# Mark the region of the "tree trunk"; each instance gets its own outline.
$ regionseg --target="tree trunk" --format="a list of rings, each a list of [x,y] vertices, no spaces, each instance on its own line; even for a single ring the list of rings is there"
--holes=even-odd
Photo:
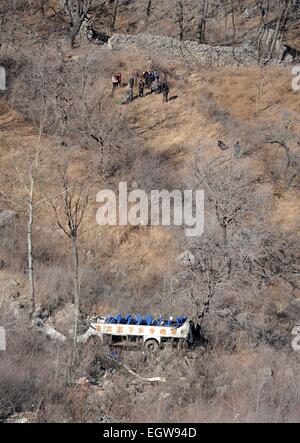
[[[206,23],[206,18],[208,13],[208,9],[209,3],[208,5],[208,0],[203,0],[203,6],[200,20],[198,26],[197,38],[199,44],[203,44],[205,43]]]
[[[31,193],[29,203],[28,215],[27,236],[27,241],[28,263],[28,274],[29,284],[30,306],[30,318],[32,318],[35,308],[35,297],[34,274],[33,260],[32,247],[32,236],[33,216],[33,212],[32,191]]]
[[[235,17],[235,13],[233,0],[231,0],[231,9],[232,23],[233,29],[234,35],[233,33],[234,43],[236,39],[236,30]]]
[[[178,22],[179,24],[179,40],[182,41],[183,41],[184,31],[184,12],[183,5],[182,1],[180,1],[178,6],[179,6]]]
[[[70,25],[70,36],[71,48],[73,48],[74,47],[76,38],[81,28],[83,20],[81,20],[77,22]]]
[[[146,13],[146,20],[148,20],[149,16],[150,18],[152,5],[152,0],[148,0],[147,4]]]
[[[277,41],[279,38],[280,33],[283,29],[285,24],[288,19],[290,11],[290,9],[292,5],[292,0],[290,0],[286,2],[286,4],[281,11],[277,21],[276,28],[274,34],[273,39],[271,43],[268,59],[271,60],[276,46]]]
[[[113,18],[111,27],[112,31],[115,31],[115,25],[118,12],[119,0],[115,0],[115,4]]]
[[[227,41],[227,36],[228,20],[228,16],[226,4],[224,5],[225,13],[225,18],[224,35],[224,45],[226,45]]]
[[[45,0],[40,0],[40,6],[42,17],[45,18]]]
[[[281,15],[278,19],[276,26],[276,27],[271,44],[269,52],[268,59],[271,60],[274,52],[274,50],[276,46],[277,39],[279,38],[279,34],[280,30],[282,16]]]
[[[77,237],[77,233],[71,238],[72,242],[73,268],[74,300],[74,324],[73,347],[73,351],[72,360],[73,364],[75,363],[77,347],[78,324],[79,312],[80,291],[79,278],[79,259],[78,252]]]

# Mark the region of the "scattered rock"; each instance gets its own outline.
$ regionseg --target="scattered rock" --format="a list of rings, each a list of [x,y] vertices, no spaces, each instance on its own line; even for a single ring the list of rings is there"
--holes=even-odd
[[[17,413],[13,414],[3,421],[3,423],[35,423],[37,420],[36,414],[35,414],[31,412],[26,412],[22,413]]]
[[[185,252],[177,257],[176,260],[182,264],[184,266],[193,266],[195,263],[195,256],[191,253],[189,251],[185,251]]]
[[[78,385],[83,386],[87,387],[85,386],[90,386],[90,380],[86,377],[82,377],[78,379],[76,383]]]
[[[37,318],[41,317],[42,308],[40,306],[36,306],[35,310],[33,314],[33,318]]]
[[[34,320],[34,325],[38,327],[40,331],[50,338],[54,340],[59,341],[62,343],[66,341],[67,339],[67,337],[59,332],[48,323],[45,324],[40,318]]]

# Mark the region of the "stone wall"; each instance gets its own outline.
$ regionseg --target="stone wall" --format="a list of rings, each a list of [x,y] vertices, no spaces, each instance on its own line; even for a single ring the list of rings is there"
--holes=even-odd
[[[161,57],[169,63],[176,63],[181,62],[184,64],[195,66],[215,67],[236,66],[248,66],[257,63],[257,51],[249,44],[236,47],[200,45],[196,42],[192,41],[186,41],[182,42],[173,38],[162,36],[157,36],[145,33],[141,33],[136,35],[128,35],[114,34],[110,39],[107,48],[112,51],[134,52],[136,50],[144,50],[148,52],[150,56],[154,56]]]

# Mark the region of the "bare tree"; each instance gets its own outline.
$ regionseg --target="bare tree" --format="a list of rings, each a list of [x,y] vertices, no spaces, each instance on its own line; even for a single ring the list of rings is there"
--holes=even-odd
[[[205,315],[209,313],[211,304],[218,293],[226,287],[228,291],[232,289],[237,278],[243,272],[243,252],[241,244],[245,242],[241,229],[246,219],[251,217],[256,220],[260,220],[254,189],[260,181],[259,177],[244,176],[243,172],[239,170],[237,160],[229,156],[217,158],[207,162],[203,161],[202,150],[197,154],[194,164],[197,186],[205,190],[206,204],[206,233],[192,245],[196,260],[195,264],[191,264],[191,269],[193,281],[191,292],[196,308],[197,316],[202,321]]]
[[[17,180],[21,186],[23,193],[21,196],[12,191],[12,195],[8,195],[2,191],[0,193],[3,199],[11,203],[22,213],[26,215],[27,221],[27,271],[29,286],[30,319],[31,318],[35,310],[36,301],[34,263],[33,230],[35,218],[35,213],[38,207],[45,201],[38,188],[39,188],[41,179],[40,172],[42,165],[44,155],[41,151],[43,131],[43,124],[45,116],[45,114],[41,121],[35,149],[33,155],[28,157],[25,167],[18,164],[21,162],[15,161],[13,167],[15,171]]]
[[[70,27],[70,39],[71,47],[73,47],[75,43],[76,38],[81,29],[82,25],[88,14],[96,3],[96,0],[61,0],[61,5],[63,9],[63,12]]]
[[[69,72],[66,66],[58,78],[60,80],[54,84],[51,93],[54,97],[53,116],[56,123],[52,123],[52,128],[57,124],[59,127],[59,138],[65,142],[76,143],[96,149],[99,153],[99,161],[101,173],[105,173],[107,160],[111,152],[119,152],[133,137],[128,128],[126,120],[123,114],[112,109],[111,102],[111,97],[104,92],[94,95],[94,85],[97,80],[98,73],[86,58],[81,65],[77,65],[77,71]]]
[[[280,34],[285,26],[290,14],[292,6],[293,0],[282,0],[281,2],[280,0],[279,11],[276,26],[274,31],[273,38],[271,42],[268,56],[268,60],[271,60]]]
[[[249,270],[253,278],[257,279],[258,290],[262,290],[265,286],[273,285],[277,282],[282,281],[289,284],[291,289],[294,290],[299,294],[300,289],[299,280],[299,262],[298,258],[299,244],[299,239],[292,234],[285,235],[280,233],[276,233],[265,231],[257,233],[257,237],[255,254],[248,259]]]
[[[283,118],[283,126],[280,131],[277,129],[271,133],[266,136],[265,142],[271,145],[276,145],[284,149],[285,157],[285,165],[283,175],[284,186],[288,188],[296,184],[298,179],[298,183],[299,181],[300,172],[299,167],[299,160],[295,154],[298,150],[300,143],[300,138],[297,134],[294,129],[298,122],[298,119],[293,117],[294,116],[286,115]]]
[[[73,344],[73,363],[75,362],[77,346],[78,324],[79,317],[80,299],[79,259],[78,242],[80,234],[80,229],[89,206],[89,187],[86,186],[86,182],[85,180],[72,184],[68,176],[67,169],[67,165],[65,165],[61,172],[60,170],[62,191],[61,197],[55,199],[48,196],[47,200],[51,206],[54,212],[57,224],[70,241],[72,250],[73,274],[74,319]]]
[[[256,110],[254,115],[258,117],[260,113],[261,109],[261,101],[264,91],[265,84],[266,80],[266,71],[264,65],[262,65],[260,69],[260,76],[257,82],[256,83],[257,94],[256,97]]]
[[[237,166],[236,160],[230,156],[218,158],[204,164],[201,160],[201,151],[197,154],[194,166],[198,186],[202,186],[206,192],[206,198],[213,209],[213,213],[222,231],[225,246],[229,243],[230,239],[228,235],[231,226],[236,226],[245,215],[254,209],[254,202],[250,202],[248,193],[251,187],[253,187],[260,181],[260,177],[245,178],[243,173]]]
[[[86,142],[90,146],[95,147],[99,153],[99,158],[100,170],[102,174],[106,174],[107,161],[111,152],[119,152],[126,144],[132,138],[126,127],[126,122],[120,113],[112,113],[108,105],[107,97],[103,96],[92,103],[83,99],[76,109],[76,115],[70,115],[69,117],[74,119],[70,123],[70,128],[73,128],[73,136],[77,134],[80,136],[82,143]]]

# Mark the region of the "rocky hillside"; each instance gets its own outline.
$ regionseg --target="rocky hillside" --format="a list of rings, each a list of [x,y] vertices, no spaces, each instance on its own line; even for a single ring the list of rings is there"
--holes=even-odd
[[[204,42],[197,44],[197,17],[190,21],[189,1],[184,1],[186,25],[181,40],[174,14],[157,6],[163,2],[152,1],[149,17],[138,1],[120,1],[114,33],[111,28],[113,2],[100,2],[90,11],[95,29],[113,34],[106,45],[93,44],[80,32],[72,49],[68,26],[60,17],[59,1],[44,2],[44,11],[21,0],[1,14],[1,64],[7,69],[8,89],[0,93],[0,324],[7,330],[8,342],[4,360],[0,354],[0,420],[22,412],[32,421],[134,421],[173,422],[192,421],[299,421],[299,354],[291,349],[292,331],[299,321],[299,164],[300,125],[298,115],[300,93],[292,89],[292,65],[273,58],[269,63],[258,63],[259,49],[251,38],[261,17],[252,1],[238,2],[242,7],[232,13],[209,6]],[[106,357],[106,349],[99,344],[79,345],[74,359],[71,338],[74,326],[74,255],[68,229],[64,196],[69,193],[85,214],[78,231],[79,281],[79,332],[86,331],[88,315],[136,312],[169,315],[187,315],[201,325],[201,344],[190,350],[161,350],[157,355],[147,356],[139,351],[119,351],[116,363]],[[98,226],[96,194],[101,189],[118,190],[119,182],[127,181],[129,190],[168,190],[203,189],[205,193],[205,227],[202,237],[187,238],[182,228],[158,226]],[[170,87],[169,103],[164,103],[161,94],[149,94],[122,105],[128,79],[134,71],[157,70],[167,76]],[[71,339],[59,346],[32,327],[32,315]],[[297,46],[294,30],[299,29],[297,3],[293,1],[293,15],[288,17],[283,28],[284,42]],[[28,260],[28,227],[31,231],[35,307],[32,314],[31,267]],[[111,94],[111,74],[122,72],[123,85]],[[165,378],[165,382],[153,384],[144,379],[152,376]],[[270,9],[270,20],[276,22],[277,9]],[[127,366],[143,378],[128,373]],[[33,219],[30,225],[30,201]]]

